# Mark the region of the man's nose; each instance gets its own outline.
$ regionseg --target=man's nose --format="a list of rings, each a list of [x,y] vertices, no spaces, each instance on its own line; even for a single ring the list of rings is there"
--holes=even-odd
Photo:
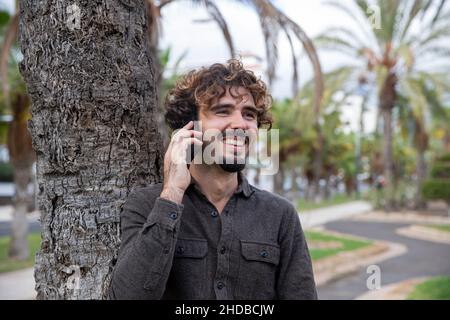
[[[234,129],[242,129],[246,130],[247,128],[247,123],[240,112],[234,112],[231,121],[231,128]]]

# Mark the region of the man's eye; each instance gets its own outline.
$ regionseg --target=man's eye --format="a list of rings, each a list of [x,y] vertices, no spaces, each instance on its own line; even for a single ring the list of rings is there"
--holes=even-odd
[[[226,110],[220,110],[216,111],[216,114],[221,115],[219,114],[226,115],[228,114],[228,111]]]
[[[254,119],[256,118],[256,114],[251,112],[249,112],[244,115],[244,116],[250,119]]]

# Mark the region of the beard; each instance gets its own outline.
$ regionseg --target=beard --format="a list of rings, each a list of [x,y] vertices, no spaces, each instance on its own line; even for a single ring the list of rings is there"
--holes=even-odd
[[[239,164],[233,164],[221,163],[223,164],[219,164],[219,165],[224,171],[232,173],[236,172],[240,172],[241,171],[245,168],[246,164],[247,163]]]
[[[236,148],[229,145],[225,145],[224,138],[226,132],[222,132],[220,136],[214,136],[211,141],[207,140],[204,143],[199,149],[201,149],[200,160],[202,163],[219,165],[224,171],[232,173],[242,171],[246,166],[249,154],[249,145],[250,141],[248,137],[246,137],[244,133],[239,131],[235,134],[245,138],[244,150],[236,150]],[[207,148],[209,152],[205,152]]]

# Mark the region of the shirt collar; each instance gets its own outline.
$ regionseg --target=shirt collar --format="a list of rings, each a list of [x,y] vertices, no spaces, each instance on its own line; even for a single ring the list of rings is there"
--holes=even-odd
[[[249,198],[254,191],[251,187],[251,185],[249,184],[247,179],[244,174],[240,171],[239,173],[238,171],[238,188],[235,193],[243,193],[245,197]]]
[[[240,171],[238,173],[238,187],[236,191],[235,190],[235,194],[239,194],[242,193],[247,199],[251,196],[254,191],[250,184],[249,184],[247,179],[244,174]],[[191,174],[191,179],[190,186],[195,188],[197,191],[201,193],[201,191],[198,185],[198,183]]]

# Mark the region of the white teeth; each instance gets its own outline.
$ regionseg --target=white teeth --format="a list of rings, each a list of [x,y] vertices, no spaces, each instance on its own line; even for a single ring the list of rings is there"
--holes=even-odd
[[[224,141],[225,144],[233,145],[238,146],[243,146],[244,144],[244,140],[240,139],[236,140],[232,138],[226,138]]]

